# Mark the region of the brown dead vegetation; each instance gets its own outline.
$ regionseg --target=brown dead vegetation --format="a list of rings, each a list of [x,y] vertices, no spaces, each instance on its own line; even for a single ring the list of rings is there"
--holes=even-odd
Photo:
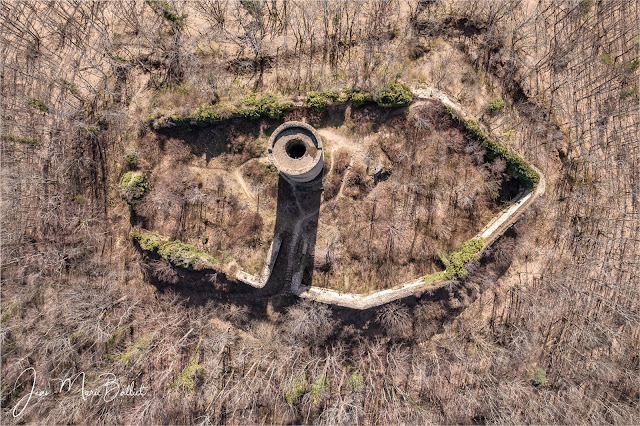
[[[78,423],[131,424],[364,424],[525,424],[638,424],[639,328],[640,153],[638,149],[638,2],[408,1],[389,0],[313,2],[168,1],[61,2],[5,1],[0,4],[2,140],[0,176],[2,266],[0,344],[2,423],[63,424]],[[490,99],[501,96],[507,105],[500,115],[481,118],[494,135],[538,166],[548,179],[547,193],[472,269],[467,277],[435,292],[376,312],[350,312],[297,301],[285,296],[266,297],[233,287],[217,273],[176,271],[144,259],[129,241],[129,209],[116,190],[119,177],[129,168],[124,158],[154,108],[190,108],[243,96],[252,89],[304,96],[306,90],[372,86],[398,78],[412,85],[439,86],[479,118]],[[29,391],[31,383],[20,374],[28,367],[37,369],[39,389],[58,388],[61,379],[83,371],[94,380],[102,373],[112,373],[125,385],[132,381],[147,386],[147,395],[105,402],[101,397],[83,400],[78,390],[35,399],[19,419],[10,412]],[[159,167],[163,145],[139,143],[140,172]],[[210,136],[199,132],[198,165],[231,152],[224,144],[207,153]],[[186,81],[190,91],[153,104],[154,91]],[[254,157],[248,153],[232,160],[239,165]],[[156,286],[156,275],[166,283],[173,282],[178,274],[178,284]],[[186,196],[187,190],[170,188],[177,198]],[[253,128],[248,144],[261,138]]]
[[[333,168],[325,177],[324,200],[331,200],[323,205],[319,218],[313,284],[356,293],[386,288],[426,275],[444,267],[440,259],[474,236],[518,190],[516,185],[504,171],[504,161],[484,162],[484,150],[477,141],[468,138],[454,124],[441,105],[434,101],[413,105],[410,110],[388,116],[373,108],[357,112],[352,118],[351,136],[344,137],[359,147],[359,153],[351,153],[342,147],[334,153]],[[366,133],[374,128],[376,133]],[[335,198],[341,187],[343,191]]]

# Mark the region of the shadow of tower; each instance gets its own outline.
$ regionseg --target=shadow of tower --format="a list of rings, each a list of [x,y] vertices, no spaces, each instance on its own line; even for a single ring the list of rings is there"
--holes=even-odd
[[[274,238],[279,236],[282,241],[278,255],[269,279],[261,292],[273,294],[289,292],[293,281],[304,279],[305,286],[311,284],[316,239],[322,191],[322,173],[312,181],[305,183],[292,183],[281,175],[279,179],[276,218],[274,229]]]

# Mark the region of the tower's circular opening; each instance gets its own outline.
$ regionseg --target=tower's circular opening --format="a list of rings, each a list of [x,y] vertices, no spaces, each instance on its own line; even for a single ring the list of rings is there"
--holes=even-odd
[[[306,147],[304,143],[300,140],[294,139],[289,142],[285,148],[287,155],[292,158],[295,159],[301,158],[306,152]]]

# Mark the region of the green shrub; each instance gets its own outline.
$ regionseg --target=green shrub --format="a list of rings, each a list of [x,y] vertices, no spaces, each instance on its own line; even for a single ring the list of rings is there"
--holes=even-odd
[[[175,266],[183,268],[196,270],[213,268],[218,263],[217,259],[210,255],[178,240],[171,240],[167,241],[161,238],[157,233],[139,232],[132,232],[130,235],[131,239],[138,244],[141,249],[147,251],[157,254]]]
[[[239,116],[256,119],[262,117],[267,117],[273,119],[279,119],[285,114],[293,109],[293,106],[291,102],[280,102],[278,96],[268,93],[262,96],[259,96],[254,93],[246,96],[241,100],[241,107],[232,114],[235,116]]]
[[[494,98],[489,101],[485,106],[484,108],[486,112],[490,115],[496,115],[502,111],[505,107],[505,104],[503,99],[498,97],[499,98]]]
[[[138,151],[137,147],[135,143],[132,143],[127,150],[125,155],[125,159],[130,166],[135,166],[137,162],[138,158]]]
[[[638,92],[638,91],[637,87],[631,86],[627,86],[622,89],[620,93],[620,97],[621,99],[625,99],[632,96]]]
[[[307,391],[308,386],[306,376],[306,371],[304,371],[299,375],[297,376],[294,382],[290,388],[286,391],[285,398],[289,406],[292,406],[294,401],[305,394]]]
[[[445,279],[446,271],[439,271],[426,276],[422,278],[423,282],[428,283],[430,283],[438,281]]]
[[[484,244],[484,238],[479,238],[475,239],[472,239],[465,242],[460,250],[451,254],[448,259],[449,263],[445,272],[445,277],[449,279],[455,276],[461,277],[466,275],[466,271],[464,268],[465,264],[469,262],[482,248]]]
[[[140,175],[134,175],[132,171],[129,171],[122,176],[119,183],[120,194],[125,201],[132,205],[143,196],[149,187],[148,182],[144,176]]]
[[[162,16],[167,20],[173,23],[176,27],[176,28],[180,29],[184,26],[184,22],[188,15],[186,14],[178,15],[171,5],[165,1],[151,0],[147,0],[147,3],[161,12]]]
[[[140,247],[142,249],[150,252],[157,253],[159,248],[164,244],[164,242],[157,233],[146,233],[132,232],[130,235],[133,241],[135,241]]]
[[[451,108],[445,105],[445,109],[451,116],[456,121],[464,126],[471,136],[480,141],[486,152],[485,159],[491,161],[498,157],[502,158],[505,162],[507,167],[507,173],[516,178],[526,189],[532,189],[536,187],[539,182],[540,178],[539,174],[525,161],[519,156],[502,144],[486,137],[476,122],[470,119],[466,120],[460,118],[456,112]]]
[[[77,85],[62,78],[57,79],[67,91],[68,89],[74,96],[79,97],[80,95],[79,89]]]
[[[149,332],[148,334],[144,334],[135,341],[125,348],[123,352],[113,355],[106,355],[106,358],[112,360],[116,360],[120,362],[125,365],[129,364],[134,361],[142,354],[148,350],[151,346],[154,340],[155,336]]]
[[[176,379],[172,383],[168,385],[168,389],[176,390],[190,396],[194,393],[195,389],[194,381],[198,370],[204,369],[204,367],[198,363],[200,356],[200,343],[199,341],[187,365]]]
[[[348,102],[350,93],[350,89],[346,89],[342,92],[334,90],[319,91],[313,91],[307,92],[307,106],[312,109],[318,112],[324,111],[330,102],[343,103]]]
[[[334,100],[339,103],[344,103],[348,102],[349,98],[349,95],[346,93],[342,93]]]
[[[330,388],[330,384],[327,375],[322,375],[318,376],[310,386],[309,395],[313,403],[317,403],[320,397],[324,393],[329,392]]]
[[[328,100],[324,93],[320,92],[311,91],[307,93],[307,106],[314,111],[321,112],[325,110],[328,104]]]
[[[39,144],[40,143],[38,139],[32,138],[25,138],[10,134],[3,134],[0,139],[4,141],[13,142],[14,142],[25,145],[30,145],[34,146]]]
[[[597,60],[602,63],[608,65],[613,63],[613,58],[611,54],[607,53],[603,53],[597,57]]]
[[[636,71],[638,68],[640,63],[638,59],[634,59],[625,65],[627,71],[632,73]]]
[[[363,389],[364,379],[362,374],[360,371],[356,370],[350,375],[349,380],[349,384],[353,392],[361,392]]]
[[[543,368],[535,366],[530,372],[531,380],[532,384],[536,387],[543,386],[547,384],[546,372]]]
[[[426,276],[421,279],[426,283],[429,283],[444,280],[449,280],[455,277],[460,277],[465,276],[467,272],[464,268],[465,265],[474,258],[477,253],[484,247],[485,238],[477,238],[475,239],[471,239],[465,242],[460,250],[452,253],[447,259],[442,259],[446,266],[446,270],[437,272]]]
[[[49,112],[49,108],[41,99],[37,98],[30,98],[28,102],[28,105],[33,108],[45,113]]]
[[[196,110],[196,112],[192,115],[198,125],[203,127],[208,125],[215,121],[220,120],[221,116],[215,107],[211,106],[202,106]]]
[[[351,94],[351,100],[354,107],[359,107],[368,102],[372,101],[372,99],[370,95],[365,93],[359,92]]]
[[[199,250],[178,240],[174,240],[166,243],[159,247],[158,252],[160,256],[176,266],[189,269],[202,269],[215,263],[215,259],[210,255]]]
[[[112,61],[113,60],[116,64],[126,64],[127,62],[128,61],[124,58],[120,56],[111,54],[112,53],[108,53],[108,55]]]
[[[384,107],[402,107],[407,105],[413,100],[413,94],[410,88],[406,85],[397,82],[393,82],[378,88],[374,99],[379,106]]]
[[[330,101],[335,101],[340,97],[340,93],[338,91],[332,90],[329,90],[321,92],[322,95],[328,99],[332,100]]]
[[[177,126],[189,126],[191,123],[193,119],[191,116],[179,114],[177,114],[170,117],[169,117],[171,121],[172,122]]]

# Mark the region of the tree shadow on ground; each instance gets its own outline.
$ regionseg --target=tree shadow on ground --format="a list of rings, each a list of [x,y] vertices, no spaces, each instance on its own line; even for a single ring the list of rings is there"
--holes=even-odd
[[[418,332],[424,340],[436,334],[443,333],[446,325],[452,322],[472,303],[482,294],[493,286],[505,274],[515,257],[513,245],[518,232],[511,226],[502,237],[483,253],[482,257],[468,265],[469,274],[465,277],[452,280],[439,288],[403,298],[391,303],[396,304],[408,309],[413,322],[413,328],[415,333],[408,337],[400,338],[390,335],[380,323],[379,319],[382,312],[388,304],[364,310],[357,310],[333,305],[329,305],[333,318],[339,321],[341,328],[352,328],[358,330],[362,336],[373,338],[391,337],[393,341],[410,343]]]
[[[205,158],[207,162],[222,155],[240,155],[245,154],[251,157],[257,157],[263,155],[264,148],[256,143],[260,138],[261,134],[269,135],[283,120],[262,119],[258,120],[239,117],[235,117],[215,122],[204,127],[196,125],[183,125],[169,128],[154,130],[158,135],[181,140],[188,146],[194,155]]]
[[[153,268],[149,267],[148,281],[160,291],[173,291],[185,298],[185,303],[189,306],[202,306],[211,300],[237,304],[246,308],[255,315],[266,315],[266,307],[271,299],[273,307],[285,307],[295,302],[296,298],[290,295],[291,283],[295,274],[300,272],[301,268],[309,269],[313,267],[313,258],[322,190],[322,174],[313,182],[295,187],[280,175],[278,186],[278,194],[274,238],[279,235],[282,241],[271,275],[263,288],[256,288],[237,280],[231,280],[225,274],[210,270],[196,271],[172,267],[172,278],[168,281],[153,273]],[[159,256],[144,254],[148,266],[152,263],[160,261]],[[310,280],[304,285],[311,285]]]

